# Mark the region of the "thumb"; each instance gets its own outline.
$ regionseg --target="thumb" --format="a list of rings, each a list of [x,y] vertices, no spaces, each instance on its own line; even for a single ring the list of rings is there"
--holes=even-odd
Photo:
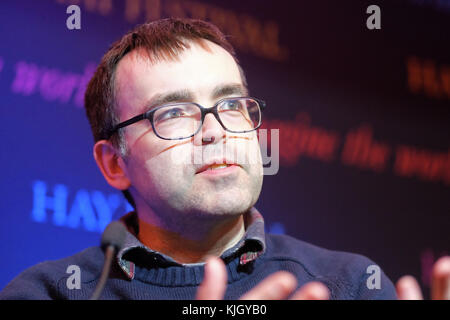
[[[227,283],[227,274],[225,266],[221,259],[216,257],[210,257],[206,259],[204,278],[197,291],[196,296],[196,300],[223,300],[225,292]]]
[[[419,283],[417,281],[414,277],[408,275],[402,277],[397,281],[396,288],[398,299],[399,300],[423,300],[423,298]]]

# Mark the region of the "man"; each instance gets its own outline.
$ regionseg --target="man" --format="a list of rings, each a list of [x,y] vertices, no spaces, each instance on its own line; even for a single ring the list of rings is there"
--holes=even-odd
[[[86,91],[85,102],[95,141],[94,157],[106,181],[113,187],[123,191],[136,210],[121,219],[128,229],[125,245],[118,254],[102,297],[106,299],[325,299],[396,299],[396,289],[382,271],[376,287],[368,285],[367,268],[375,263],[360,255],[326,250],[286,236],[264,234],[263,218],[254,206],[260,194],[263,179],[261,156],[256,131],[260,124],[265,102],[249,96],[244,74],[230,44],[215,26],[202,21],[185,19],[165,19],[139,26],[114,44],[104,56]],[[101,248],[93,247],[65,259],[43,263],[26,270],[9,284],[0,295],[3,299],[89,299],[98,281],[104,257]],[[403,278],[398,285],[398,298],[418,298],[421,292],[412,278]],[[68,289],[66,268],[71,265],[79,266],[81,271],[81,285],[79,290]],[[442,284],[449,261],[441,260],[436,272],[441,288],[435,297],[442,297],[444,290]]]

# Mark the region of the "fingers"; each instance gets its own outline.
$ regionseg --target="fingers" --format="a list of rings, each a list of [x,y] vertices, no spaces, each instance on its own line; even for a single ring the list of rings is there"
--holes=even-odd
[[[292,274],[285,271],[279,271],[271,275],[266,278],[255,287],[241,297],[241,300],[273,300],[286,299],[293,291],[297,285],[297,280]]]
[[[423,298],[421,290],[419,285],[415,278],[411,276],[402,276],[397,282],[396,287],[397,295],[399,300],[423,300]]]
[[[196,297],[197,300],[223,300],[226,289],[227,281],[227,275],[226,268],[224,264],[220,258],[214,257],[210,257],[206,259],[205,272],[204,278],[202,282],[197,290]]]
[[[330,297],[330,293],[327,287],[323,284],[319,282],[309,282],[300,288],[290,299],[291,300],[328,300]]]
[[[431,298],[434,300],[450,300],[450,256],[441,257],[434,265],[432,272],[432,281]]]

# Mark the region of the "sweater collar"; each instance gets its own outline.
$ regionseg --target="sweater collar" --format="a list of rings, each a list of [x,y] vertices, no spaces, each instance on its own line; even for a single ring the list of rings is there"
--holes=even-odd
[[[173,266],[192,268],[201,266],[205,263],[195,263],[181,264],[177,262],[169,256],[151,249],[140,242],[137,237],[138,231],[138,219],[136,211],[132,211],[119,219],[128,229],[124,245],[117,255],[117,261],[120,267],[129,279],[134,279],[136,274],[136,266],[149,269],[158,268],[165,268]],[[264,219],[258,210],[254,206],[244,214],[245,234],[236,245],[226,250],[221,256],[225,263],[230,262],[239,256],[239,265],[245,265],[254,260],[264,253],[266,249],[264,227]]]

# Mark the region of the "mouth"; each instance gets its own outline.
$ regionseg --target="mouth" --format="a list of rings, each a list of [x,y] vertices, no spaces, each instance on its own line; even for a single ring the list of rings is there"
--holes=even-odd
[[[241,166],[235,163],[228,163],[225,161],[220,161],[220,163],[215,162],[213,163],[207,164],[199,168],[196,172],[196,174],[216,174],[227,173],[233,171],[238,168],[242,168]]]

